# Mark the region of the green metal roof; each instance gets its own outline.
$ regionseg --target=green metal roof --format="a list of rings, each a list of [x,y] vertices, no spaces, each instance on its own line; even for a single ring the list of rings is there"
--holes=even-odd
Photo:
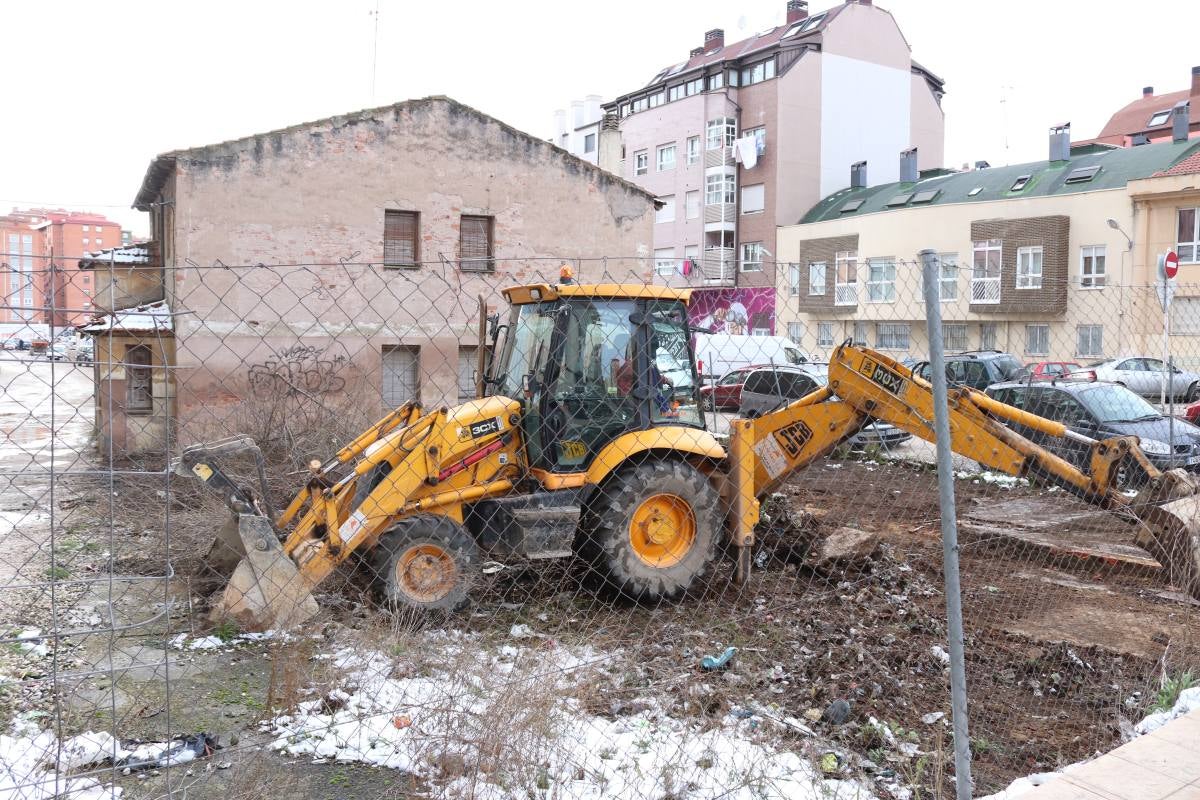
[[[891,183],[857,189],[844,189],[825,198],[807,212],[800,222],[804,224],[914,207],[920,208],[955,203],[981,202],[1078,193],[1123,188],[1129,181],[1150,177],[1200,150],[1200,141],[1194,140],[1180,142],[1168,142],[1078,154],[1066,161],[1055,162],[1043,161],[1003,167],[996,167],[924,178],[914,183]],[[1091,180],[1079,179],[1080,171],[1092,167],[1100,167]],[[1012,187],[1025,175],[1029,178],[1022,189],[1013,192]],[[1076,181],[1066,182],[1072,173],[1077,173]],[[905,202],[899,202],[904,195],[911,195]],[[936,192],[931,199],[928,192]]]

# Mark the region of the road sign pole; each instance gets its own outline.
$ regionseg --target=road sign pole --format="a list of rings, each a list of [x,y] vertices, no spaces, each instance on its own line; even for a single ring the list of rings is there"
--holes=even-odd
[[[1169,346],[1170,324],[1170,307],[1174,291],[1174,280],[1178,272],[1179,260],[1176,252],[1170,251],[1158,256],[1158,274],[1160,282],[1159,295],[1163,311],[1162,371],[1160,383],[1160,407],[1166,407],[1168,394],[1173,401],[1174,395]]]

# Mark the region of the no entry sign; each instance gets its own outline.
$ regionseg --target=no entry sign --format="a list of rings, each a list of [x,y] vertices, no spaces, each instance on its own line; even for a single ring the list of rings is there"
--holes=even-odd
[[[1160,267],[1161,275],[1168,279],[1174,279],[1178,273],[1179,261],[1176,251],[1169,251],[1160,257]]]

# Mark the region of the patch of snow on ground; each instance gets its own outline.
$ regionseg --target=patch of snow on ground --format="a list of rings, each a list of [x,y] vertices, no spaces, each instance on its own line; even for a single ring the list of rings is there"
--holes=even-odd
[[[954,474],[958,479],[969,480],[975,483],[984,483],[1010,489],[1019,486],[1029,486],[1029,480],[1001,473],[985,470],[977,473],[965,471],[959,471]]]
[[[379,653],[348,646],[325,658],[333,673],[341,677],[339,688],[299,704],[296,711],[263,724],[275,737],[274,748],[294,755],[391,767],[431,780],[431,791],[440,797],[507,798],[536,789],[563,800],[610,797],[740,798],[765,797],[866,799],[873,795],[858,782],[826,779],[804,758],[760,743],[761,728],[731,714],[706,729],[697,722],[673,717],[652,699],[640,704],[642,709],[629,715],[596,716],[583,701],[595,698],[597,687],[620,678],[619,655],[535,639],[523,628],[512,636],[521,644],[490,649],[477,637],[457,633],[426,635],[411,652],[437,652],[438,664],[415,666]]]
[[[123,792],[120,788],[102,786],[96,779],[88,777],[73,778],[61,773],[111,758],[124,750],[107,734],[88,733],[65,741],[61,749],[53,732],[40,730],[35,722],[18,718],[13,720],[10,734],[0,734],[0,797],[4,800],[48,800],[56,797],[74,800],[117,800]]]

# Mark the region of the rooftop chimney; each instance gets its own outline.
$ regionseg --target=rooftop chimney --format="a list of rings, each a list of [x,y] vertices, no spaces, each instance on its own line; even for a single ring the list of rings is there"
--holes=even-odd
[[[786,9],[786,24],[790,25],[808,18],[808,4],[807,0],[787,0]]]
[[[1200,66],[1193,66],[1191,74],[1191,83],[1190,96],[1195,97],[1200,96]]]
[[[851,189],[867,187],[867,161],[860,161],[851,165]]]
[[[724,47],[724,30],[719,29],[712,29],[706,32],[703,46],[706,53],[716,49],[720,49]]]
[[[1049,144],[1049,161],[1053,162],[1070,160],[1070,122],[1050,128]]]
[[[1143,98],[1153,96],[1154,92],[1153,86],[1147,86],[1142,89]]]
[[[1177,142],[1186,141],[1189,137],[1190,100],[1179,101],[1173,108],[1172,117],[1172,141]]]
[[[705,52],[704,47],[696,47],[691,50],[689,56],[694,58],[694,57],[702,55]]]
[[[901,152],[900,157],[899,181],[903,183],[914,183],[919,180],[918,161],[918,147],[913,147]]]

